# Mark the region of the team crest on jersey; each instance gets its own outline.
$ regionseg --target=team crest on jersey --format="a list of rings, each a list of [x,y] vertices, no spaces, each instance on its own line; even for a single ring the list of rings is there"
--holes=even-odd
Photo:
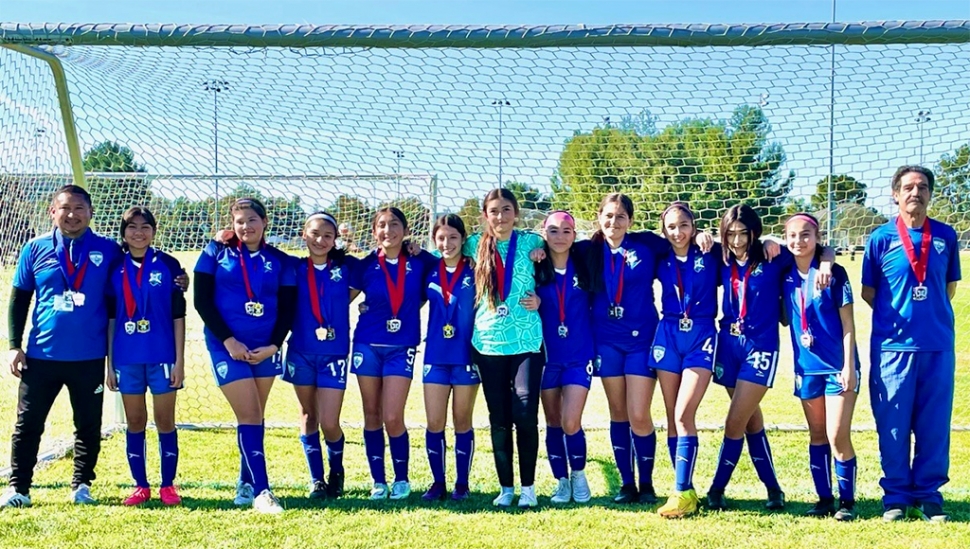
[[[332,282],[340,282],[342,279],[342,269],[343,268],[339,267],[331,270],[330,274],[330,278]]]
[[[579,280],[577,275],[574,275],[573,282],[573,288],[579,288]]]
[[[595,356],[594,365],[594,370],[595,372],[599,372],[601,367],[602,359],[600,355]]]
[[[473,282],[473,278],[470,276],[465,276],[462,281],[462,289],[470,288],[471,287]]]
[[[660,362],[665,355],[665,348],[661,346],[653,346],[653,357],[656,362]]]
[[[429,364],[424,364],[423,369],[423,377],[427,377],[429,374],[431,370],[432,366]]]
[[[354,352],[352,360],[352,365],[354,370],[358,369],[363,363],[363,354],[359,352]]]
[[[723,377],[724,371],[723,366],[719,364],[716,364],[713,370],[714,370],[714,374],[717,379],[721,379]]]
[[[264,272],[272,272],[273,270],[272,263],[271,261],[267,261],[265,262],[264,263]]]
[[[636,253],[635,250],[626,250],[625,254],[626,262],[631,269],[635,269],[641,262]]]
[[[752,276],[760,276],[763,272],[762,264],[760,262],[752,272]]]
[[[288,374],[291,378],[294,376],[295,372],[295,364],[292,362],[288,361],[287,364],[287,370]]]
[[[220,378],[225,379],[227,375],[228,371],[228,366],[227,362],[223,361],[216,364],[216,372]]]
[[[153,286],[160,286],[162,283],[162,273],[159,271],[151,271],[149,275],[149,283]]]
[[[699,273],[703,271],[705,267],[704,266],[704,261],[703,257],[695,257],[694,262],[693,268],[695,272]]]
[[[803,380],[802,376],[797,374],[796,374],[794,379],[795,387],[796,391],[800,391],[802,386]]]
[[[412,272],[412,266],[410,261],[405,261],[406,273],[407,274]]]
[[[935,249],[938,253],[942,254],[945,249],[945,241],[941,238],[933,238],[933,244]]]
[[[103,260],[103,256],[102,252],[98,251],[93,251],[89,253],[89,258],[92,263],[97,267],[101,266]]]

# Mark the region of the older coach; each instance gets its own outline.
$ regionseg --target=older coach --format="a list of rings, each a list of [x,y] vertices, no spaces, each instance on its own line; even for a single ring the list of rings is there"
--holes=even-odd
[[[873,308],[870,384],[872,407],[876,422],[883,475],[880,484],[883,489],[884,521],[897,521],[908,517],[934,521],[947,521],[940,489],[948,480],[951,417],[954,394],[955,352],[954,312],[951,303],[961,276],[958,243],[954,228],[926,216],[934,185],[934,175],[929,169],[919,166],[903,166],[892,177],[892,196],[899,209],[897,218],[873,231],[864,256],[862,279],[862,298]],[[911,453],[911,438],[916,440]]]

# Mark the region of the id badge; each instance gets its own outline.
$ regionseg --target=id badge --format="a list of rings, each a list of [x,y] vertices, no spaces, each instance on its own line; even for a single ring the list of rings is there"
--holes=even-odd
[[[389,333],[396,333],[401,330],[402,324],[400,319],[392,318],[387,321],[386,328]]]

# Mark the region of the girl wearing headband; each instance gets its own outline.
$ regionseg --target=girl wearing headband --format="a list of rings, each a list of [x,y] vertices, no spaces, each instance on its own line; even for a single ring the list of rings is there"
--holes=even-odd
[[[455,458],[457,477],[451,500],[460,501],[469,497],[469,476],[475,445],[472,423],[475,401],[481,381],[478,370],[471,360],[471,347],[475,310],[475,296],[474,271],[461,249],[466,239],[465,226],[459,215],[449,214],[438,219],[432,229],[432,238],[441,257],[433,268],[428,270],[424,291],[429,304],[429,309],[423,372],[424,401],[427,417],[426,450],[434,482],[422,498],[427,501],[441,500],[447,496],[445,476],[446,452],[445,431],[449,398],[453,398],[452,406],[455,435]]]
[[[541,397],[546,423],[546,449],[551,468],[558,485],[551,503],[589,502],[591,495],[585,472],[587,454],[585,433],[582,428],[582,416],[591,383],[593,368],[592,322],[588,275],[583,263],[572,256],[576,237],[575,220],[568,212],[558,211],[548,215],[543,226],[544,230],[546,258],[536,266],[537,292],[541,300],[539,311],[542,320],[543,334],[547,355],[541,383]]]
[[[831,516],[840,521],[854,520],[856,457],[851,440],[851,421],[860,385],[860,363],[856,347],[852,291],[845,269],[837,264],[833,265],[831,286],[821,291],[815,290],[814,280],[818,273],[822,252],[817,218],[801,212],[789,218],[785,225],[785,235],[788,248],[795,260],[784,281],[783,300],[789,323],[794,353],[795,394],[801,401],[810,432],[809,467],[819,500],[807,514],[815,517]],[[833,453],[835,458],[835,476],[838,480],[839,502],[837,506],[834,498],[831,476]]]
[[[310,499],[338,498],[343,494],[344,474],[343,464],[344,434],[340,425],[340,417],[349,368],[350,336],[349,303],[360,292],[350,289],[349,283],[359,261],[336,247],[337,221],[327,212],[316,212],[306,219],[302,235],[307,247],[309,257],[295,262],[295,276],[297,291],[297,303],[292,332],[288,342],[282,380],[293,384],[300,406],[300,438],[310,473]],[[324,481],[324,463],[319,431],[323,431],[330,468],[329,476]]]
[[[205,325],[205,341],[212,361],[215,380],[232,408],[237,420],[237,438],[241,457],[240,474],[234,502],[238,505],[251,505],[260,513],[280,513],[283,509],[269,487],[264,450],[264,411],[275,377],[282,373],[281,348],[292,324],[296,298],[292,258],[264,241],[268,220],[264,205],[256,199],[245,198],[235,201],[230,208],[234,235],[224,244],[212,240],[203,251],[195,267],[195,305]]]

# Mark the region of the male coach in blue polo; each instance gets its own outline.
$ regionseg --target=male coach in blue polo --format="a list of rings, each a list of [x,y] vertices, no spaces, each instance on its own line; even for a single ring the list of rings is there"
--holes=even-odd
[[[908,517],[934,521],[947,521],[940,489],[948,480],[951,418],[954,394],[955,356],[954,312],[951,303],[961,276],[958,242],[954,228],[926,216],[934,185],[934,174],[922,166],[903,166],[896,171],[891,182],[893,199],[898,206],[898,217],[875,230],[870,237],[863,262],[862,297],[873,309],[871,348],[870,396],[877,428],[883,477],[879,483],[883,489],[884,521],[897,521]]]

